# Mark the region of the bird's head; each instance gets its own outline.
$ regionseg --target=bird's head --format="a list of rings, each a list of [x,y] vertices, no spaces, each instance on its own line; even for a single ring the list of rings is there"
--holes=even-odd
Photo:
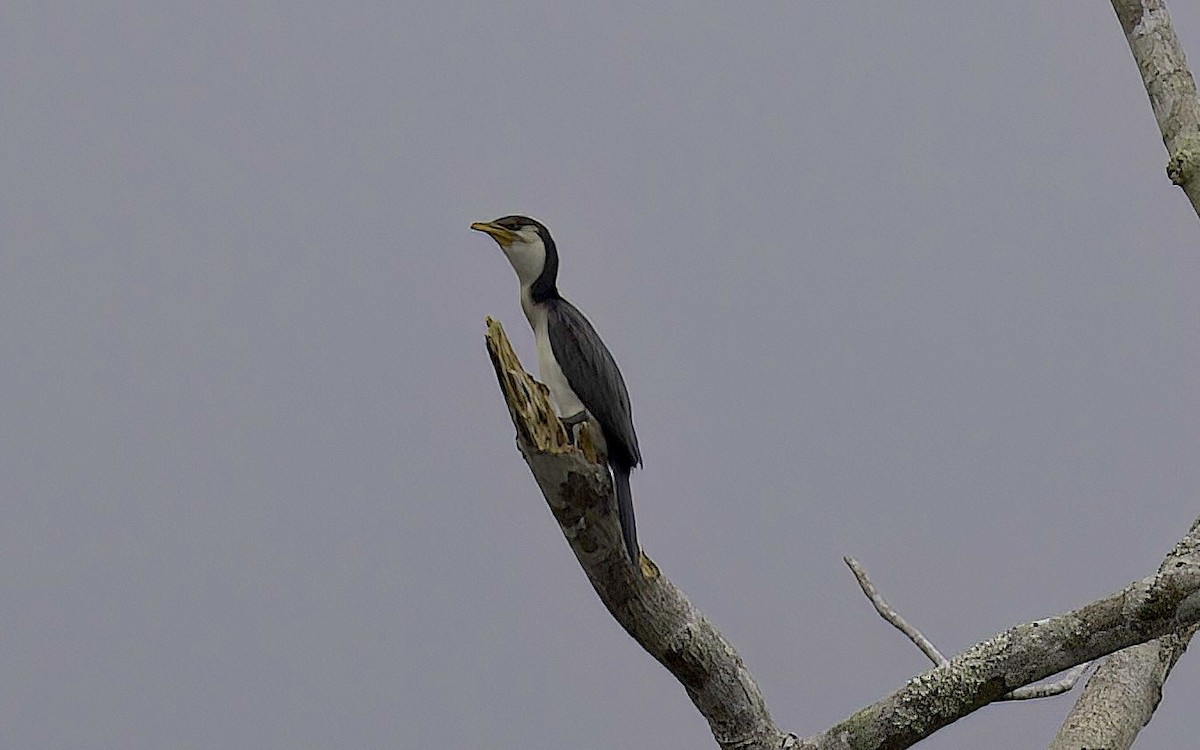
[[[511,215],[488,222],[476,222],[471,225],[472,229],[486,233],[494,239],[503,251],[516,272],[523,287],[542,286],[553,290],[557,271],[557,255],[554,243],[546,227],[536,220],[521,215]]]

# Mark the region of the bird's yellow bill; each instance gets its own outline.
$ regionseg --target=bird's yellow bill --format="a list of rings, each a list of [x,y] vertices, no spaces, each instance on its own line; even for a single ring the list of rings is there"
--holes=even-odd
[[[499,243],[503,245],[511,244],[516,238],[515,234],[509,230],[496,224],[489,222],[476,222],[471,224],[471,229],[485,233],[491,236]]]

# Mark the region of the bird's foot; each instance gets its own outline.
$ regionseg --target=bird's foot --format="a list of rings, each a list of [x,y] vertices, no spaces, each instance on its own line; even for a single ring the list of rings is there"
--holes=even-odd
[[[586,410],[582,410],[568,417],[560,418],[565,428],[568,440],[573,446],[579,447],[579,435],[577,429],[587,418],[587,414]]]

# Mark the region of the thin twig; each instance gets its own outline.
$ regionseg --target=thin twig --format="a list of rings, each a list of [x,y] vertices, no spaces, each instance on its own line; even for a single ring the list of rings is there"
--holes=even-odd
[[[1124,589],[1068,612],[1014,626],[962,652],[944,664],[911,679],[895,691],[821,733],[804,739],[807,750],[845,750],[849,748],[906,748],[955,721],[1019,688],[1074,668],[1084,659],[1091,660],[1200,623],[1200,564],[1183,564],[1134,582]]]
[[[938,650],[921,632],[911,625],[897,612],[888,604],[870,580],[865,570],[858,561],[846,555],[843,559],[855,576],[861,588],[879,614],[888,622],[898,629],[922,651],[935,665],[941,666],[949,662]]]
[[[1001,700],[1026,700],[1043,698],[1061,694],[1072,690],[1081,676],[1085,673],[1092,663],[1090,661],[1081,664],[1067,671],[1062,678],[1056,681],[1037,685],[1029,685],[1018,688],[1001,698]]]
[[[856,559],[846,556],[844,561],[854,574],[860,587],[881,617],[898,629],[911,641],[937,666],[943,666],[949,663],[932,642],[916,628],[910,624],[886,601],[872,582],[864,568]],[[1029,685],[1018,688],[1003,696],[998,700],[1028,700],[1058,695],[1071,690],[1090,665],[1089,661],[1071,669],[1060,679],[1054,682],[1037,685]]]

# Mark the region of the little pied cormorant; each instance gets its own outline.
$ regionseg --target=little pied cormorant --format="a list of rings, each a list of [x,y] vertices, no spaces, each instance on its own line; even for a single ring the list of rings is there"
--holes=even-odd
[[[534,219],[516,215],[472,224],[470,228],[490,235],[502,249],[519,277],[521,306],[535,334],[539,374],[549,389],[559,413],[571,434],[575,425],[589,417],[600,430],[598,449],[605,455],[613,477],[620,524],[627,553],[636,568],[640,557],[629,480],[631,469],[642,463],[632,419],[628,393],[622,375],[609,351],[585,316],[559,294],[557,287],[558,257],[555,243],[546,227]]]

